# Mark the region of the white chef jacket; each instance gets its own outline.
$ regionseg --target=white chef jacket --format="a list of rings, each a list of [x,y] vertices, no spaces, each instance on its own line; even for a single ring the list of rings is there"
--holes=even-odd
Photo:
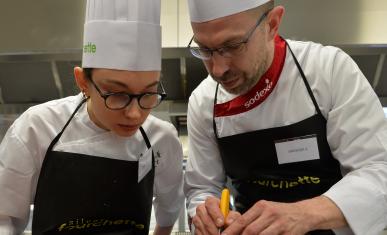
[[[0,234],[18,234],[24,230],[29,218],[30,206],[33,202],[37,183],[42,163],[49,145],[62,128],[82,99],[82,94],[52,101],[31,107],[18,118],[8,130],[0,146]],[[184,204],[182,161],[183,157],[182,148],[177,136],[177,132],[173,125],[149,115],[142,126],[148,137],[151,144],[155,159],[154,196],[153,202],[157,223],[161,226],[172,226],[178,217],[180,209]],[[53,150],[85,154],[123,160],[136,161],[147,149],[144,139],[139,130],[131,137],[121,137],[98,127],[91,121],[87,112],[86,104],[84,104],[74,117],[55,146]],[[140,172],[139,176],[144,175],[148,172]],[[152,167],[145,167],[149,171]],[[147,161],[150,165],[153,161]]]
[[[339,49],[334,47],[325,47],[317,43],[293,41],[288,41],[304,72],[322,113],[327,121],[327,139],[333,155],[340,162],[343,178],[323,194],[328,197],[340,208],[349,224],[350,228],[335,230],[336,234],[377,234],[387,226],[387,124],[379,99],[358,67],[349,56]],[[184,190],[187,197],[188,213],[194,217],[196,207],[210,195],[219,197],[221,190],[225,183],[226,178],[213,130],[213,104],[215,93],[216,83],[211,77],[207,77],[192,93],[189,100],[187,121],[189,140],[188,160],[186,169]],[[284,66],[277,85],[264,102],[249,111],[231,116],[217,118],[217,128],[219,137],[229,136],[250,131],[283,126],[295,123],[305,119],[316,113],[315,107],[288,48],[287,51]],[[217,103],[224,103],[236,97],[219,86]]]

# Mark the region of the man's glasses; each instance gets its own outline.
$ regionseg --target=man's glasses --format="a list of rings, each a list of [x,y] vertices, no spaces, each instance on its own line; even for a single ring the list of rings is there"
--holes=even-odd
[[[131,94],[123,92],[109,93],[103,94],[99,88],[91,78],[90,80],[91,82],[105,102],[106,107],[112,110],[118,110],[123,109],[129,105],[134,98],[137,100],[139,106],[143,109],[151,109],[156,107],[160,104],[162,100],[166,98],[167,95],[161,82],[159,82],[161,88],[161,92],[148,92],[140,94]]]
[[[203,60],[208,60],[213,56],[214,52],[216,52],[220,55],[224,57],[229,58],[239,55],[243,52],[245,51],[246,45],[256,29],[266,17],[270,11],[270,10],[266,12],[259,18],[254,26],[249,32],[246,36],[245,39],[240,42],[235,43],[225,46],[218,48],[213,49],[202,47],[191,47],[194,37],[192,37],[187,47],[188,47],[193,56]]]

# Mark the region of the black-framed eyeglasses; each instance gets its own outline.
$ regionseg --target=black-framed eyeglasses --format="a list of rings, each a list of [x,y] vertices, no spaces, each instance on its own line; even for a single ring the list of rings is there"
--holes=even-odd
[[[203,47],[191,47],[192,41],[193,43],[194,35],[191,39],[187,47],[194,57],[204,60],[208,60],[213,56],[214,52],[218,52],[218,54],[224,57],[229,58],[239,55],[243,52],[245,51],[246,45],[256,29],[266,17],[270,11],[271,10],[267,11],[259,18],[254,26],[245,37],[245,39],[239,42],[235,43],[225,46],[217,48],[212,49]]]
[[[159,82],[160,87],[162,92],[149,92],[138,94],[131,94],[123,92],[111,93],[107,93],[105,94],[101,92],[100,88],[96,85],[92,79],[89,79],[100,95],[104,99],[106,107],[112,110],[118,110],[123,109],[129,105],[134,98],[137,100],[139,106],[143,109],[151,109],[157,107],[161,102],[161,101],[165,99],[167,95],[161,82]]]

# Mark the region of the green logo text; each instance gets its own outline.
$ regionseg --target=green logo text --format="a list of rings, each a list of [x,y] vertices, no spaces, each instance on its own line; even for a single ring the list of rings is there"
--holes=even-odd
[[[96,51],[96,45],[90,42],[88,42],[88,43],[84,45],[83,50],[84,53],[95,53]]]

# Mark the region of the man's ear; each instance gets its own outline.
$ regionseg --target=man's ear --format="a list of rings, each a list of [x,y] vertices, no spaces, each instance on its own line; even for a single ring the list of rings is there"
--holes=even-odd
[[[88,87],[89,85],[85,74],[82,68],[80,67],[75,67],[74,70],[74,75],[76,82],[77,85],[81,92],[84,93],[85,96],[88,96]]]
[[[285,12],[285,10],[283,6],[276,6],[270,11],[267,17],[267,24],[269,27],[269,34],[270,40],[274,39],[274,38],[278,33],[279,28],[282,20],[282,18]]]

